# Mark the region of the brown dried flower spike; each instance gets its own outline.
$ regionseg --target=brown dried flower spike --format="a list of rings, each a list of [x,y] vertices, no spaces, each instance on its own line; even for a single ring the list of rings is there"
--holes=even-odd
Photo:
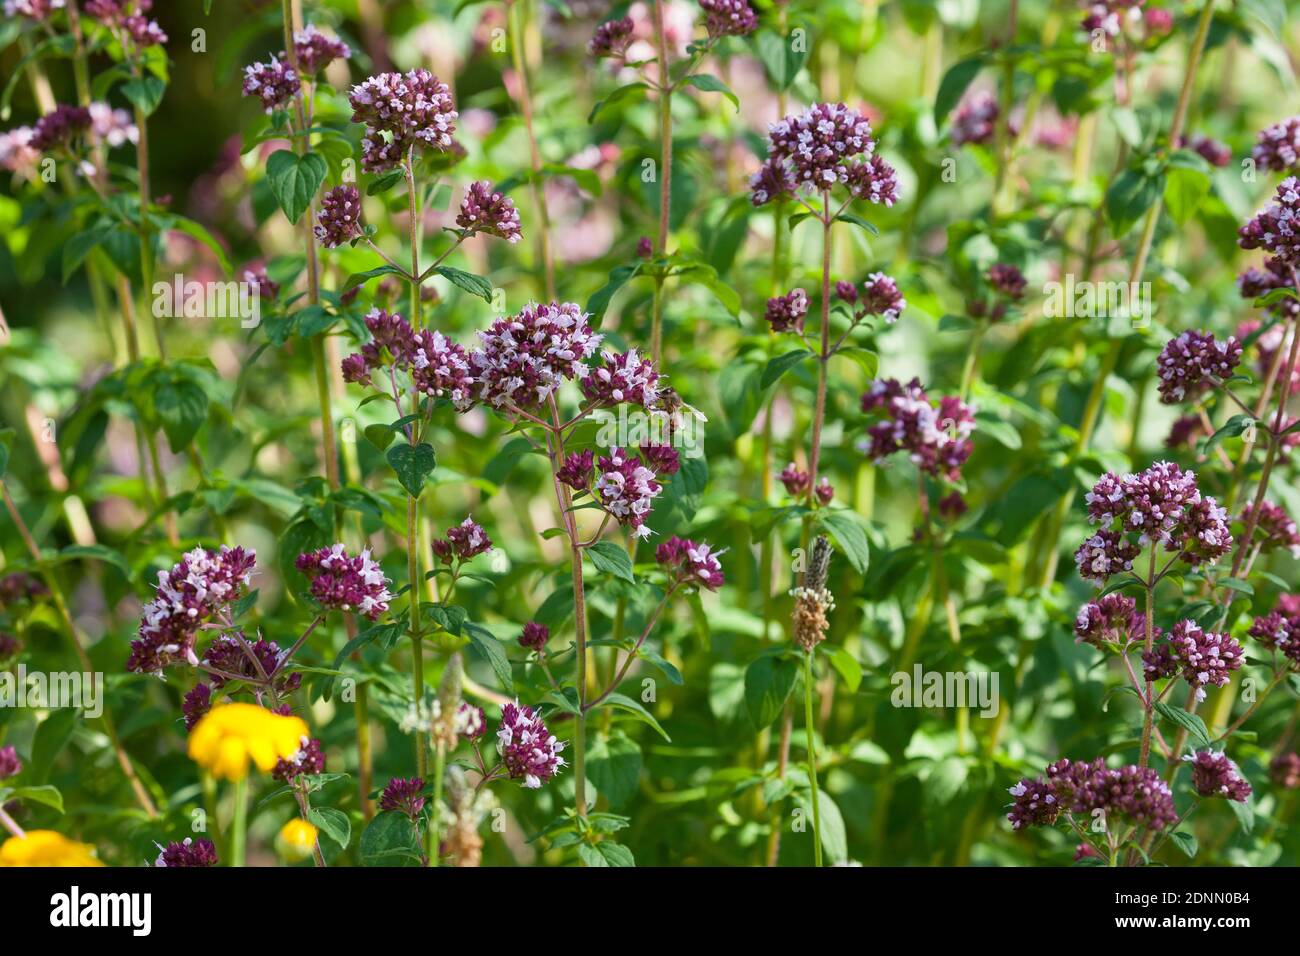
[[[831,546],[825,535],[819,535],[813,543],[808,567],[804,574],[803,584],[790,592],[796,600],[792,617],[794,641],[805,651],[810,652],[825,639],[829,624],[828,616],[835,608],[833,594],[825,587],[831,554]]]

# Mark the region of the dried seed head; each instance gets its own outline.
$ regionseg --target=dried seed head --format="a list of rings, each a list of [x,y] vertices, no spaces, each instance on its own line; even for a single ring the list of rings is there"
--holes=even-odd
[[[828,539],[822,534],[814,541],[802,586],[794,588],[791,593],[795,600],[792,621],[794,642],[806,652],[810,652],[825,639],[829,626],[829,615],[835,608],[833,594],[825,587],[832,550]]]

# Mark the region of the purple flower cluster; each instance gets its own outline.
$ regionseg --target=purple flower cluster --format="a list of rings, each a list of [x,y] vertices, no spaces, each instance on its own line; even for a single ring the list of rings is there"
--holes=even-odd
[[[707,542],[698,542],[673,536],[656,547],[656,560],[668,574],[671,582],[705,588],[714,592],[724,584],[724,577],[718,557],[724,552],[715,552]]]
[[[361,200],[359,191],[353,185],[342,185],[329,190],[321,197],[321,206],[314,231],[317,238],[325,248],[335,248],[360,235]]]
[[[19,774],[22,770],[22,764],[14,746],[0,747],[0,780],[11,778]]]
[[[757,28],[758,20],[757,15],[746,0],[699,0],[699,4],[705,15],[705,25],[709,38],[716,39],[726,36],[742,36],[750,34]]]
[[[1187,330],[1168,341],[1156,359],[1161,401],[1166,404],[1174,404],[1187,399],[1195,398],[1214,385],[1230,378],[1242,357],[1243,346],[1234,336],[1219,342],[1212,333]]]
[[[524,409],[534,408],[544,403],[565,379],[582,379],[589,372],[585,361],[596,352],[602,337],[589,327],[586,315],[576,303],[552,303],[546,305],[530,304],[515,316],[498,320],[488,330],[479,332],[481,346],[469,354],[470,367],[479,387],[479,399],[498,408],[508,403]]]
[[[482,736],[486,728],[486,719],[482,709],[463,700],[457,708],[453,720],[453,729],[458,736],[468,740],[474,740]]]
[[[11,17],[21,16],[36,20],[47,20],[53,10],[65,8],[65,0],[5,0],[4,7],[5,15]]]
[[[458,116],[448,86],[427,70],[416,69],[405,73],[385,73],[371,77],[351,89],[349,99],[353,110],[352,121],[367,124],[366,135],[362,138],[363,168],[372,172],[386,171],[401,162],[408,150],[416,146],[445,153],[454,147],[455,120]]]
[[[900,450],[906,450],[914,463],[928,474],[956,480],[973,447],[970,437],[975,425],[972,409],[955,397],[945,396],[936,404],[931,403],[917,378],[904,385],[893,379],[875,381],[861,399],[861,407],[864,413],[880,413],[885,417],[868,429],[867,454],[877,462]]]
[[[469,357],[461,346],[448,340],[442,333],[426,329],[416,333],[401,315],[374,308],[366,315],[365,322],[374,339],[363,346],[361,352],[349,356],[341,363],[344,381],[369,385],[373,369],[385,366],[409,372],[414,389],[420,394],[432,397],[447,396],[458,410],[464,410],[473,405],[472,378]]]
[[[1231,148],[1225,144],[1207,136],[1197,134],[1190,137],[1182,137],[1180,145],[1195,152],[1212,165],[1220,168],[1228,165],[1232,158]]]
[[[802,332],[804,327],[804,319],[808,312],[809,304],[805,291],[801,288],[796,288],[783,295],[769,298],[766,303],[764,318],[774,333],[795,332]]]
[[[298,95],[301,85],[299,75],[288,63],[276,57],[267,63],[256,62],[246,67],[243,88],[243,95],[257,97],[268,114],[286,107],[294,96]]]
[[[960,104],[954,114],[951,122],[950,139],[954,147],[969,144],[983,145],[991,141],[995,135],[996,125],[1000,110],[997,100],[990,92],[982,91],[971,95]]]
[[[1237,281],[1239,292],[1243,299],[1253,299],[1261,297],[1276,289],[1293,288],[1294,282],[1288,266],[1274,257],[1269,257],[1264,264],[1264,269],[1249,268],[1239,275]],[[1268,306],[1270,312],[1292,318],[1300,312],[1300,301],[1287,295]],[[1239,325],[1237,333],[1239,337],[1244,338],[1259,328],[1261,323],[1257,320],[1249,320]],[[1271,336],[1260,336],[1257,345],[1264,351],[1264,338]],[[1280,340],[1284,334],[1280,329],[1274,337]],[[1267,365],[1261,362],[1261,370],[1266,369]]]
[[[1245,802],[1253,792],[1250,783],[1243,778],[1234,762],[1223,753],[1206,750],[1182,757],[1192,765],[1192,784],[1200,797],[1221,797],[1238,802]]]
[[[1139,825],[1157,831],[1177,821],[1171,790],[1156,770],[1131,765],[1116,769],[1106,767],[1102,757],[1090,762],[1062,760],[1047,766],[1043,780],[1023,779],[1008,791],[1016,798],[1008,817],[1016,830],[1028,825],[1051,825],[1061,811],[1090,817],[1094,811],[1101,810],[1108,816],[1122,816]]]
[[[796,497],[801,497],[807,494],[808,489],[811,479],[809,472],[799,469],[793,461],[782,470],[778,477],[789,495]]]
[[[569,487],[578,490],[586,489],[590,481],[590,476],[595,460],[595,456],[592,450],[570,453],[556,473],[558,480]]]
[[[535,621],[529,621],[525,625],[521,634],[518,639],[519,646],[542,655],[550,637],[550,630],[548,626]]]
[[[906,301],[900,292],[895,281],[884,273],[876,272],[870,274],[863,288],[861,301],[860,315],[880,315],[889,324],[896,322],[906,307]]]
[[[625,54],[633,38],[635,25],[631,17],[625,16],[619,19],[611,20],[599,24],[594,32],[588,47],[590,53],[597,58],[612,58],[621,59]]]
[[[312,25],[308,25],[305,29],[295,32],[293,39],[294,51],[299,69],[308,74],[315,74],[323,70],[336,59],[347,59],[351,54],[351,50],[347,44],[337,38],[326,35]]]
[[[494,191],[489,181],[475,181],[469,186],[460,206],[456,221],[457,226],[470,231],[504,239],[512,244],[518,242],[522,236],[518,212],[512,200],[501,192]]]
[[[1297,220],[1300,216],[1300,180],[1289,176],[1278,185],[1274,202],[1239,229],[1237,242],[1241,248],[1248,249],[1262,248],[1277,258],[1288,267],[1300,266],[1300,229],[1297,225]]]
[[[1074,627],[1077,643],[1086,643],[1103,651],[1109,646],[1122,648],[1145,637],[1145,615],[1136,611],[1136,601],[1115,591],[1083,605],[1077,614]]]
[[[660,377],[653,364],[641,358],[634,348],[624,353],[616,353],[606,350],[601,353],[602,364],[594,366],[580,382],[580,387],[587,400],[597,407],[610,407],[623,403],[628,403],[649,409],[655,405],[659,395],[658,381]]]
[[[991,287],[1005,297],[1013,301],[1019,301],[1023,298],[1027,285],[1027,281],[1019,268],[1014,265],[1005,263],[997,263],[990,267],[987,273],[987,279]]]
[[[1152,681],[1181,675],[1194,690],[1197,701],[1205,699],[1204,688],[1209,685],[1222,686],[1228,682],[1230,672],[1240,668],[1244,660],[1244,651],[1235,639],[1226,634],[1205,631],[1192,620],[1180,620],[1165,636],[1158,636],[1151,652],[1143,651],[1143,666],[1146,679]]]
[[[815,104],[805,113],[785,118],[769,126],[769,158],[750,180],[751,199],[755,206],[792,194],[800,186],[823,192],[843,183],[855,197],[890,206],[897,198],[896,173],[889,164],[874,154],[875,144],[868,119],[843,104]]]
[[[1225,512],[1212,497],[1203,497],[1196,485],[1195,473],[1161,460],[1140,474],[1104,474],[1086,497],[1090,521],[1101,528],[1076,550],[1076,563],[1082,578],[1102,583],[1117,572],[1130,570],[1142,546],[1159,543],[1170,553],[1179,553],[1181,560],[1195,567],[1218,559],[1229,551],[1233,543]],[[1128,536],[1137,535],[1136,545]]]
[[[320,741],[312,738],[302,737],[299,751],[288,758],[281,758],[272,770],[273,779],[283,782],[289,782],[301,775],[313,775],[323,773],[325,766],[325,760]]]
[[[155,867],[178,868],[203,868],[217,865],[218,859],[215,846],[210,840],[186,838],[185,840],[172,842],[162,849],[154,864]]]
[[[279,694],[291,693],[301,685],[301,673],[279,674],[285,656],[277,643],[260,638],[255,642],[248,642],[241,632],[219,635],[208,647],[201,662],[213,686],[221,689],[228,681],[236,679],[260,684],[263,674],[273,678],[273,689]],[[196,706],[201,702],[196,698]]]
[[[156,21],[150,20],[144,15],[152,9],[152,0],[87,0],[83,12],[108,26],[125,30],[138,47],[166,44],[168,38]],[[61,1],[58,6],[63,6]]]
[[[663,445],[644,443],[639,448],[643,462],[660,476],[670,476],[678,473],[680,469],[680,453],[670,445]]]
[[[423,794],[425,781],[419,777],[411,778],[394,778],[387,783],[379,799],[379,806],[382,811],[403,813],[413,821],[417,819],[426,803]]]
[[[6,632],[0,632],[0,664],[3,664],[11,658],[15,657],[23,647],[22,643],[18,638],[11,634]]]
[[[354,556],[348,555],[342,543],[299,555],[294,566],[309,579],[311,596],[326,610],[355,611],[374,622],[387,611],[393,596],[388,589],[389,581],[367,549]]]
[[[507,702],[502,706],[501,723],[497,733],[498,749],[510,779],[521,779],[525,788],[538,789],[566,764],[561,754],[564,744],[551,735],[543,720],[529,707]]]
[[[1300,116],[1295,116],[1268,127],[1259,133],[1256,144],[1252,150],[1252,158],[1258,167],[1277,172],[1282,172],[1295,168],[1300,161]]]
[[[1264,615],[1255,618],[1248,631],[1249,635],[1267,649],[1280,652],[1288,658],[1293,668],[1300,669],[1300,598],[1294,595],[1282,594],[1275,609]]]
[[[1260,505],[1254,531],[1260,548],[1265,554],[1280,549],[1285,549],[1294,557],[1300,558],[1300,534],[1295,523],[1282,507],[1264,500]],[[1241,517],[1243,524],[1249,526],[1255,510],[1254,503],[1245,505]]]
[[[613,448],[609,455],[600,457],[596,463],[597,476],[593,489],[604,511],[625,527],[630,528],[636,538],[648,537],[651,532],[644,522],[651,512],[653,500],[662,492],[662,485],[657,481],[655,472],[644,463],[638,455],[621,448]]]
[[[1284,789],[1295,789],[1300,788],[1300,753],[1279,753],[1270,763],[1269,771],[1271,780],[1278,786]]]
[[[210,685],[204,683],[200,683],[184,695],[182,703],[182,711],[187,731],[192,731],[194,727],[203,716],[210,711],[212,705]]]
[[[459,525],[448,529],[444,538],[435,540],[432,545],[434,556],[445,564],[451,564],[453,560],[468,561],[492,548],[492,541],[482,526],[473,521],[472,517],[466,517]]]
[[[1140,19],[1138,11],[1146,0],[1092,0],[1086,3],[1085,15],[1080,26],[1089,34],[1099,31],[1109,38],[1117,37],[1121,32],[1124,18]]]
[[[59,104],[50,112],[42,116],[35,124],[30,142],[31,148],[43,153],[53,148],[70,146],[75,139],[89,130],[93,124],[90,110],[86,107]]]
[[[185,661],[193,665],[199,663],[193,648],[199,628],[242,596],[250,582],[255,563],[255,552],[241,548],[223,546],[216,552],[198,548],[184,555],[181,561],[168,571],[159,571],[156,597],[143,608],[138,637],[131,644],[131,652],[126,666],[129,671],[157,673],[170,664]]]
[[[26,603],[48,596],[49,592],[45,584],[36,577],[26,572],[16,571],[0,577],[0,608],[11,607],[19,604]]]

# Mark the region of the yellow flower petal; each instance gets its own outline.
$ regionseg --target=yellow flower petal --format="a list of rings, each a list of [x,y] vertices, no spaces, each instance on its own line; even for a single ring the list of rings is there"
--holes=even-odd
[[[12,837],[0,846],[0,867],[104,867],[103,863],[96,858],[94,846],[73,841],[54,831],[42,830],[27,831],[25,837]]]
[[[188,751],[190,758],[219,778],[238,780],[246,776],[250,757],[264,773],[271,771],[279,759],[292,757],[300,748],[302,738],[308,735],[307,725],[301,718],[275,714],[258,705],[238,703],[216,706],[198,722],[190,736]]]

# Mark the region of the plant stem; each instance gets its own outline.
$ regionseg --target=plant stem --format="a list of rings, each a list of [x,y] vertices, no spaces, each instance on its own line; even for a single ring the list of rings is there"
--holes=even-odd
[[[535,131],[533,107],[524,48],[524,33],[519,8],[526,0],[507,0],[509,43],[513,65],[519,89],[521,111],[529,145],[531,170],[530,185],[539,225],[536,231],[538,255],[543,271],[542,287],[548,300],[554,300],[556,293],[554,260],[550,237],[550,224],[542,180],[543,163]]]
[[[673,148],[672,135],[672,102],[673,84],[671,80],[663,0],[654,0],[653,22],[658,64],[659,99],[658,106],[659,133],[661,141],[659,207],[659,217],[655,251],[657,258],[666,256],[670,228]],[[663,286],[666,278],[661,273],[656,275],[652,307],[651,348],[651,362],[658,368],[662,358]]]
[[[1144,653],[1149,654],[1152,649],[1154,637],[1153,606],[1153,594],[1155,583],[1156,548],[1153,542],[1149,547],[1149,566],[1145,592],[1145,620]],[[1148,676],[1145,682],[1146,702],[1140,748],[1139,766],[1143,768],[1148,766],[1150,751],[1152,729],[1154,725],[1153,681]]]
[[[247,776],[238,779],[234,785],[234,814],[231,829],[231,866],[237,868],[245,867],[246,851],[247,797],[246,798]]]
[[[440,742],[436,745],[434,765],[433,796],[427,828],[427,850],[428,866],[433,867],[439,866],[440,825],[441,804],[446,755],[446,743]]]
[[[822,867],[822,855],[819,788],[813,722],[813,702],[814,690],[812,665],[813,651],[809,650],[805,655],[804,662],[805,696],[805,724],[809,775],[811,787],[813,809],[814,853],[815,866]]]
[[[407,500],[407,536],[410,621],[413,661],[413,691],[417,716],[424,705],[424,669],[423,640],[421,632],[421,584],[418,533],[417,499],[409,494]],[[418,729],[415,735],[417,775],[423,778],[427,776],[427,751],[424,745],[424,733]]]

